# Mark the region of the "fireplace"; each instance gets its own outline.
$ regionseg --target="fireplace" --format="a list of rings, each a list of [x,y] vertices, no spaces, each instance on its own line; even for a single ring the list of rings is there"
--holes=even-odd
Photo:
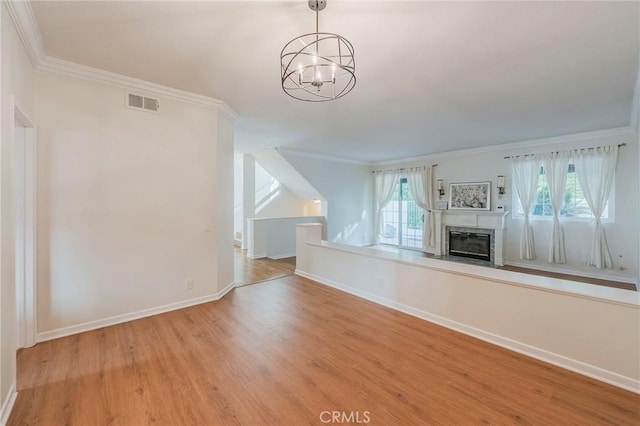
[[[482,266],[503,266],[505,261],[504,257],[504,248],[506,228],[506,218],[509,212],[479,212],[435,210],[436,234],[436,241],[434,255],[436,257],[450,257],[457,261],[470,263]],[[481,233],[490,235],[490,239],[489,260],[481,260],[453,255],[449,256],[449,231],[460,232]],[[486,252],[482,259],[486,259]]]
[[[458,228],[448,227],[448,233],[447,237],[448,243],[448,255],[465,257],[475,259],[491,262],[492,242],[493,230],[462,228]]]

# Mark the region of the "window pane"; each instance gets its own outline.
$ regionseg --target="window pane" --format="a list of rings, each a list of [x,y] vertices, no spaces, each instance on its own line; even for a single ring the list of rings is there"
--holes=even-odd
[[[389,204],[382,210],[382,233],[380,236],[380,243],[395,245],[401,247],[418,248],[422,248],[423,211],[416,204],[408,187],[408,183],[406,178],[401,178]]]
[[[413,248],[422,248],[422,232],[423,214],[422,209],[417,206],[408,187],[408,182],[404,178],[401,182],[403,198],[402,211],[402,225],[401,246]]]
[[[380,242],[385,244],[398,245],[399,241],[399,235],[398,231],[399,227],[399,202],[397,194],[397,188],[394,192],[394,196],[390,202],[385,207],[382,212],[381,218],[382,222],[382,232],[380,236]]]
[[[591,211],[585,198],[584,193],[576,174],[574,164],[570,164],[568,170],[565,192],[562,206],[560,212],[560,217],[589,218],[593,218]],[[542,217],[552,217],[553,213],[545,170],[541,168],[536,198],[535,202],[532,208],[532,215]],[[525,215],[521,205],[518,199],[516,210],[519,215]],[[603,213],[602,218],[608,218],[608,203]]]
[[[551,205],[550,196],[547,183],[546,175],[542,168],[541,171],[538,182],[538,186],[536,198],[536,201],[533,207],[532,214],[538,216],[553,216],[553,211]]]
[[[561,212],[561,216],[570,217],[593,218],[591,211],[585,198],[584,193],[573,167],[570,167],[567,179],[567,183],[565,197],[564,199],[565,203]],[[604,215],[602,216],[606,218],[608,216]]]

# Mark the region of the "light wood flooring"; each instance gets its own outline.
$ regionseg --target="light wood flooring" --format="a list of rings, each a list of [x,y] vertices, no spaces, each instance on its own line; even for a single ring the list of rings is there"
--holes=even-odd
[[[255,259],[251,259],[246,256],[246,250],[242,250],[238,247],[234,247],[234,275],[236,286],[242,286],[295,274],[295,257],[280,259],[276,260],[267,258]]]
[[[284,425],[323,424],[328,412],[337,411],[354,425],[356,419],[378,425],[478,425],[482,424],[575,425],[640,425],[640,396],[355,297],[294,275],[234,289],[221,300],[51,341],[18,351],[18,397],[8,425]]]
[[[562,279],[566,280],[579,282],[628,290],[637,291],[635,284],[589,277],[578,276],[574,275],[559,273],[538,270],[508,265],[506,265],[498,268],[502,269],[517,272]]]

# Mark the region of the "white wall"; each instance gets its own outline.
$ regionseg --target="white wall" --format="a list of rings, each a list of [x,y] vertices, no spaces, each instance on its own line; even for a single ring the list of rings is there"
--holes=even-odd
[[[274,199],[257,212],[256,210],[255,218],[287,217],[305,216],[305,206],[310,200],[302,199],[296,196],[285,186],[281,186],[279,193]]]
[[[273,181],[274,177],[249,155],[244,155],[238,153],[234,155],[234,233],[242,233],[244,225],[243,220],[243,211],[247,218],[266,218],[312,216],[320,215],[319,207],[312,200],[301,197],[292,192],[285,183],[279,181],[279,187],[270,201],[256,209],[250,208],[245,210],[243,206],[244,199],[254,202],[259,202],[255,195],[264,195],[262,189]],[[251,178],[245,181],[246,177]],[[260,194],[255,192],[260,190]],[[252,170],[244,170],[248,168]]]
[[[326,216],[326,240],[359,246],[370,244],[372,223],[371,209],[372,184],[371,171],[368,166],[313,157],[283,149],[279,149],[282,155],[321,195],[326,202],[327,209]]]
[[[191,256],[186,265],[186,272],[191,268],[190,263],[197,257],[202,266],[214,266],[217,271],[217,281],[211,283],[204,275],[201,280],[196,279],[196,289],[211,294],[209,286],[218,284],[213,289],[215,294],[221,295],[234,285],[234,240],[233,229],[234,221],[232,208],[234,196],[233,179],[234,119],[219,109],[213,116],[211,120],[217,126],[217,133],[213,139],[207,136],[206,130],[207,126],[203,125],[200,130],[202,134],[201,139],[194,136],[194,144],[205,147],[213,145],[215,162],[210,162],[210,158],[206,157],[200,160],[200,166],[209,171],[215,171],[215,179],[212,183],[206,179],[199,181],[203,188],[202,197],[208,201],[205,209],[194,203],[195,210],[191,212],[196,216],[201,215],[205,220],[205,224],[209,224],[206,218],[209,213],[211,198],[214,206],[213,214],[216,220],[213,228],[205,228],[206,234],[210,230],[216,235],[215,246],[215,260],[209,252],[210,242],[206,235],[206,246],[200,251],[187,251]],[[182,120],[181,126],[194,127],[200,122],[193,117],[189,121],[180,116]],[[202,237],[198,236],[198,221],[195,225],[195,239],[186,244],[199,244]],[[206,109],[201,112],[206,120],[211,111]],[[189,190],[186,185],[182,190]],[[214,189],[210,195],[211,185]],[[173,184],[179,184],[178,180]]]
[[[637,161],[636,165],[640,165],[640,70],[638,70],[633,98],[632,99],[631,117],[630,121],[632,126],[636,132],[636,143],[638,147],[636,151],[637,157]],[[637,245],[637,259],[640,275],[640,236],[636,239]],[[640,215],[638,213],[636,222],[639,234],[640,234]],[[640,172],[637,174],[638,188],[640,188]],[[638,209],[640,214],[640,200],[638,200]]]
[[[323,207],[322,205],[323,201],[319,199],[315,199],[307,202],[303,207],[303,216],[322,216]]]
[[[234,239],[236,235],[242,233],[243,223],[243,155],[238,153],[234,153],[234,205]]]
[[[551,219],[534,218],[532,222],[537,259],[530,261],[519,259],[520,235],[524,220],[511,214],[507,218],[505,255],[507,263],[562,272],[598,276],[634,282],[638,276],[638,199],[638,135],[631,128],[626,133],[610,136],[599,136],[604,132],[596,132],[557,142],[549,140],[480,149],[475,152],[447,153],[421,158],[420,164],[439,164],[435,168],[434,179],[444,179],[446,194],[443,200],[448,200],[450,183],[459,182],[492,181],[491,208],[495,211],[496,204],[504,204],[507,211],[513,211],[514,191],[511,176],[511,163],[505,156],[623,143],[628,145],[620,148],[615,187],[615,222],[605,221],[604,226],[615,269],[600,269],[583,265],[583,260],[588,259],[591,245],[591,220],[561,220],[565,236],[567,264],[551,264],[547,261],[551,224]],[[506,180],[506,194],[499,199],[495,185],[497,175],[504,175]],[[415,164],[415,160],[394,163],[393,167]]]
[[[52,337],[86,324],[97,324],[110,318],[120,318],[160,307],[214,296],[233,281],[233,155],[233,126],[230,120],[212,108],[161,98],[159,114],[125,108],[123,88],[39,70],[36,74],[36,115],[38,122],[38,251],[38,329],[40,337]],[[185,289],[188,278],[193,280],[193,290]]]
[[[15,389],[16,377],[16,338],[17,332],[16,315],[14,225],[15,189],[13,157],[14,151],[12,136],[13,123],[13,112],[9,102],[12,95],[15,99],[15,104],[33,120],[33,68],[4,3],[0,6],[1,24],[1,119],[1,134],[0,157],[1,164],[0,189],[0,232],[1,236],[0,271],[1,280],[0,295],[0,309],[2,313],[0,318],[0,403],[3,409],[8,410]]]
[[[242,191],[242,218],[241,222],[242,242],[242,249],[247,249],[247,234],[246,229],[247,223],[247,219],[255,217],[255,169],[255,160],[251,155],[245,154],[242,157],[242,179],[243,185],[241,189]]]
[[[278,186],[273,197],[265,204],[256,209],[255,218],[287,217],[295,217],[304,215],[304,206],[311,200],[300,197],[295,194],[286,186],[286,182],[279,181],[266,170],[262,166],[258,160],[255,163],[255,179],[256,203],[260,203],[260,196],[265,196],[265,191],[269,190],[273,182],[277,182]]]
[[[315,217],[310,216],[306,217],[291,217],[263,218],[247,219],[247,237],[248,241],[247,256],[252,259],[262,258],[266,257],[274,259],[278,259],[296,256],[296,225],[302,223],[317,223],[322,225],[324,222],[324,217],[320,216]]]
[[[572,282],[421,257],[403,257],[379,250],[320,242],[319,226],[298,225],[296,273],[404,312],[528,355],[640,393],[640,300],[636,292],[586,284],[577,289]]]

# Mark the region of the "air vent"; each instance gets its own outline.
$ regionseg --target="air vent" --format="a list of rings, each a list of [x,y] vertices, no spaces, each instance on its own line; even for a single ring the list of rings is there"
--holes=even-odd
[[[159,110],[159,102],[157,99],[145,97],[144,96],[131,93],[127,93],[126,101],[127,101],[126,105],[131,108],[142,109],[147,111],[158,112]]]

